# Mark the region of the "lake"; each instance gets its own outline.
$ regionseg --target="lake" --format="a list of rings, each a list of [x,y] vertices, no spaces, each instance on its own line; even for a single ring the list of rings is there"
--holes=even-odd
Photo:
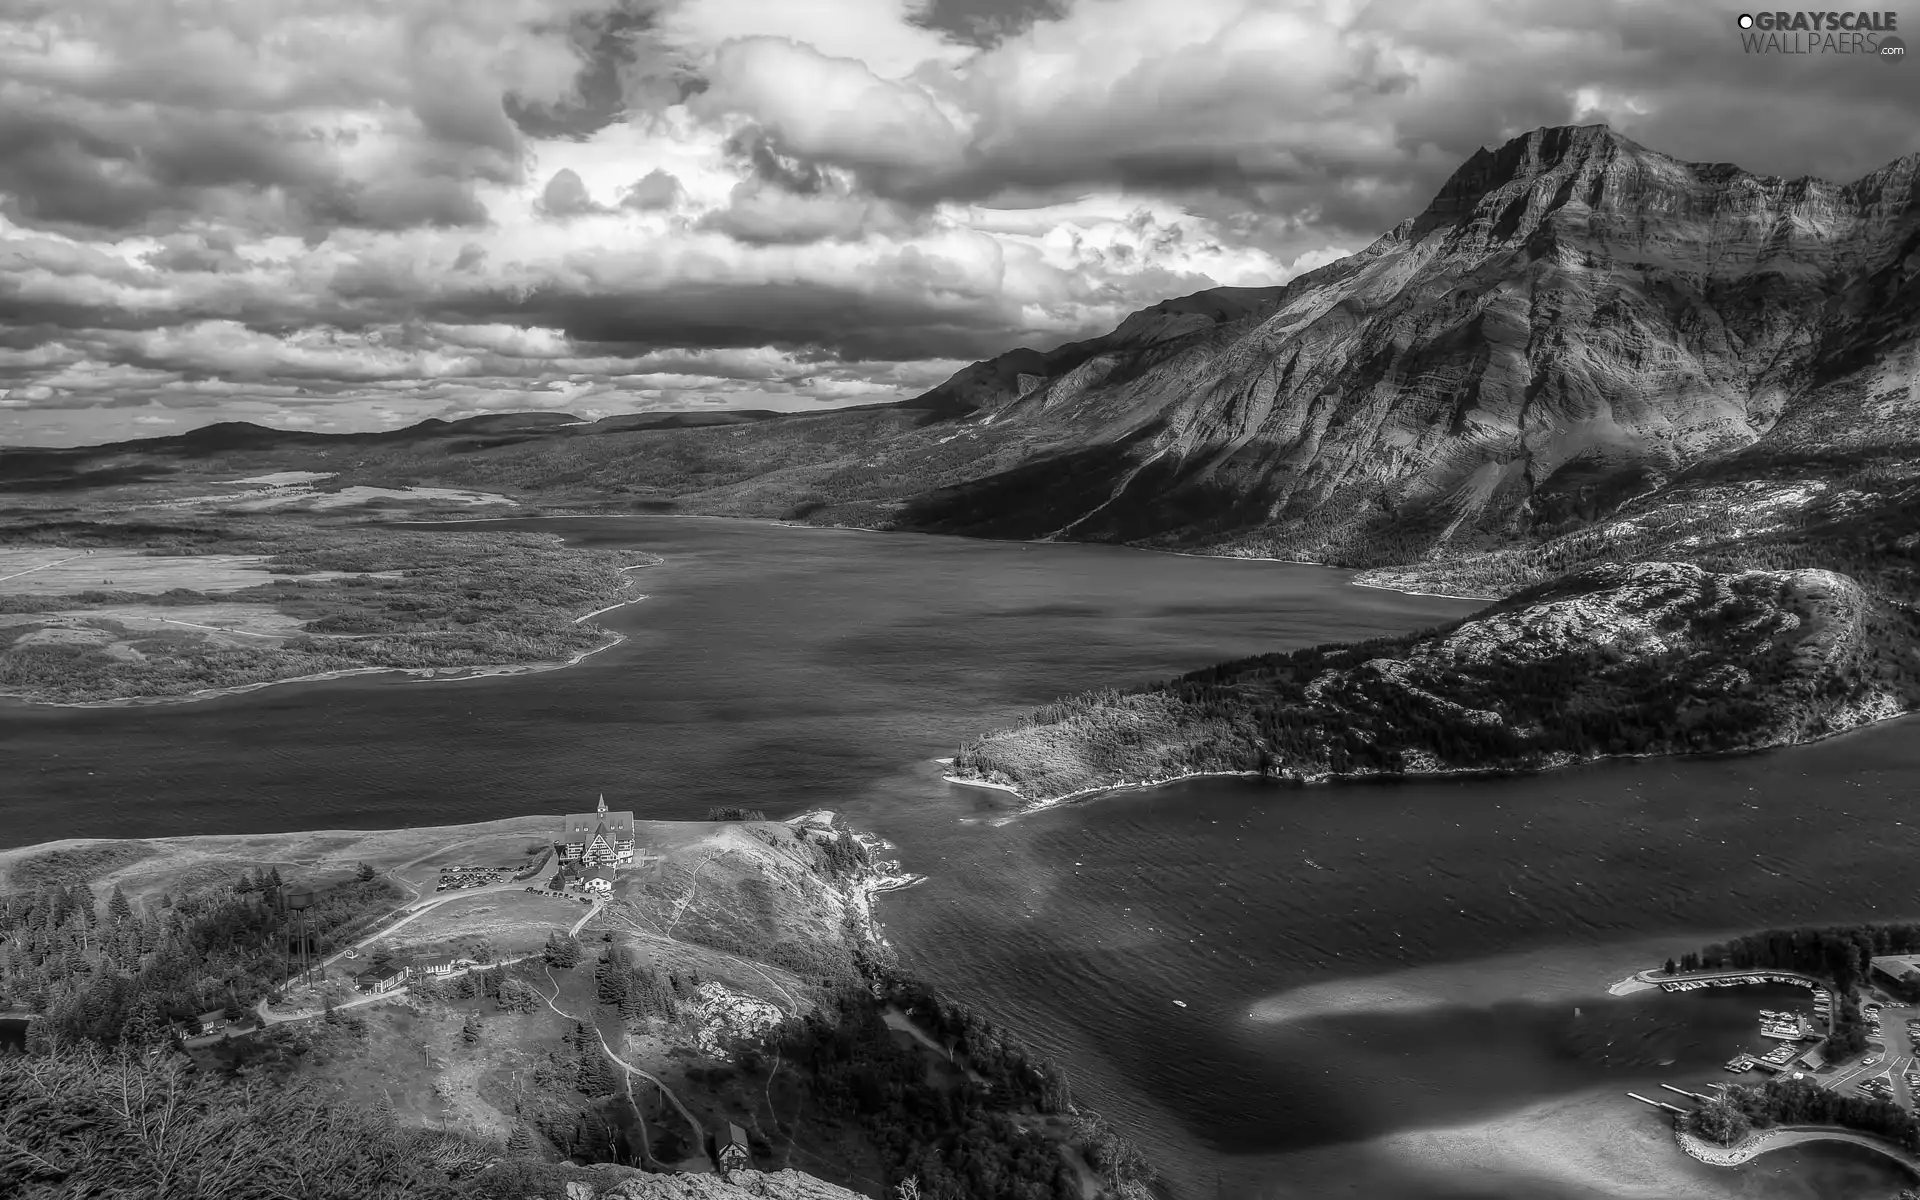
[[[8,820],[0,841],[450,823],[569,808],[598,793],[646,817],[697,818],[721,803],[789,813],[831,807],[887,836],[928,883],[885,899],[881,914],[908,964],[1068,1062],[1078,1098],[1123,1124],[1167,1172],[1183,1200],[1216,1195],[1290,1197],[1884,1197],[1897,1177],[1862,1150],[1780,1152],[1739,1171],[1713,1171],[1679,1155],[1661,1118],[1623,1094],[1709,1078],[1734,1049],[1755,1047],[1753,1018],[1772,993],[1608,997],[1613,980],[1714,937],[1760,925],[1903,914],[1916,841],[1904,818],[1920,759],[1906,721],[1795,751],[1739,759],[1613,763],[1533,778],[1285,789],[1237,780],[1197,781],[1004,820],[1003,797],[942,782],[934,757],[1056,695],[1171,675],[1226,658],[1421,627],[1465,615],[1475,604],[1352,587],[1343,571],[1080,546],[1021,545],[715,520],[636,517],[539,521],[573,540],[660,553],[665,564],[632,573],[647,599],[601,618],[629,640],[564,672],[457,682],[356,679],[284,687],[192,705],[101,710],[0,709],[0,771]]]

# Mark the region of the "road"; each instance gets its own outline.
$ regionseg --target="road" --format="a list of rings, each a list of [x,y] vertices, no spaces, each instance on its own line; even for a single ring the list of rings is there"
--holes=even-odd
[[[449,901],[501,891],[524,891],[528,885],[523,879],[447,893],[419,903],[394,922],[371,933],[353,945],[327,958],[314,969],[323,972],[327,967],[379,939],[389,935],[430,910]],[[254,1008],[263,1026],[308,1019],[324,1014],[325,1009],[296,1009],[289,1013],[273,1013],[269,1011],[267,998],[263,997]],[[352,1008],[407,994],[408,988],[403,985],[385,993],[358,995],[335,1005],[336,1010]],[[606,899],[596,897],[586,911],[568,930],[568,936],[575,937],[605,907]],[[483,964],[487,967],[509,965],[541,956],[538,952]]]
[[[1878,1076],[1888,1078],[1892,1085],[1895,1099],[1911,1111],[1914,1099],[1904,1077],[1905,1069],[1914,1062],[1915,1050],[1912,1037],[1905,1024],[1906,1017],[1914,1015],[1914,1010],[1907,1008],[1883,1008],[1881,1032],[1874,1038],[1884,1048],[1870,1048],[1866,1057],[1879,1059],[1872,1067],[1863,1066],[1860,1060],[1829,1076],[1816,1078],[1823,1085],[1836,1091],[1852,1095],[1857,1084]]]
[[[82,558],[92,554],[93,550],[86,550],[81,554],[62,559],[40,564],[5,576],[0,576],[0,582],[4,582]]]

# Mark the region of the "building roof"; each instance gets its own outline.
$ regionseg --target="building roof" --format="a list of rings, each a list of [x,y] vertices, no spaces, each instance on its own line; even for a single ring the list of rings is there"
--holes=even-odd
[[[563,817],[562,842],[588,844],[598,834],[610,842],[633,841],[634,814],[630,811],[614,812],[604,812],[569,814]]]
[[[602,864],[589,873],[588,878],[593,879],[611,881],[615,878],[616,872],[614,866]]]
[[[1870,959],[1871,966],[1897,978],[1909,970],[1920,969],[1920,955],[1893,955],[1889,956],[1876,956]]]
[[[380,982],[400,977],[404,974],[399,967],[391,967],[383,971],[370,969],[356,976],[356,982]]]
[[[724,1146],[737,1145],[745,1149],[748,1145],[747,1136],[740,1126],[729,1122],[727,1139],[721,1144]]]

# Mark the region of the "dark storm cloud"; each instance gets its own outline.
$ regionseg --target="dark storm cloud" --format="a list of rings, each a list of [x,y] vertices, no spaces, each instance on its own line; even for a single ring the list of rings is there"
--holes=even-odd
[[[905,222],[893,216],[890,206],[849,192],[820,190],[798,194],[757,181],[748,181],[733,187],[727,207],[708,212],[694,225],[697,230],[720,232],[739,242],[750,245],[801,245],[824,241],[855,241],[875,231],[905,229]]]
[[[829,177],[820,166],[780,151],[771,136],[760,127],[748,127],[730,137],[723,148],[733,163],[756,179],[795,195],[811,195],[819,192],[827,185]]]
[[[546,185],[535,208],[544,216],[559,219],[608,212],[608,208],[595,202],[591,197],[583,181],[577,173],[570,169],[562,169],[554,174]]]
[[[505,110],[518,129],[533,137],[584,140],[621,117],[627,107],[627,74],[635,67],[638,57],[634,40],[652,25],[652,13],[633,6],[620,6],[609,11],[580,13],[570,24],[568,32],[583,61],[573,84],[573,95],[551,102],[530,101],[511,92],[505,99]]]
[[[253,189],[280,186],[298,187],[315,181],[312,171],[290,146],[241,118],[210,118],[190,126],[163,122],[148,114],[87,111],[74,104],[41,108],[0,104],[0,187],[10,216],[24,224],[74,225],[110,229],[137,228],[158,216],[195,211],[213,189],[235,186]]]
[[[643,212],[670,210],[684,199],[684,189],[676,176],[661,168],[655,168],[622,190],[619,203],[621,207]]]
[[[921,27],[941,32],[959,40],[983,47],[992,46],[1026,29],[1037,20],[1056,18],[1066,9],[1062,0],[933,0],[909,18],[912,23]]]
[[[160,247],[144,256],[147,263],[158,270],[217,273],[245,269],[246,261],[238,252],[233,236],[224,232],[171,235],[162,239]]]
[[[787,177],[802,191],[807,164],[849,169],[873,194],[923,206],[954,200],[997,205],[1045,203],[1091,188],[1226,198],[1284,219],[1305,219],[1345,241],[1371,237],[1419,210],[1456,167],[1480,147],[1544,125],[1606,123],[1651,147],[1688,158],[1731,160],[1756,171],[1850,179],[1916,148],[1920,93],[1909,72],[1868,58],[1757,56],[1744,54],[1731,13],[1704,6],[1656,6],[1623,1],[1573,6],[1549,0],[1495,6],[1387,0],[1364,6],[1343,26],[1314,5],[1254,2],[1177,5],[1129,0],[1079,0],[1018,37],[1003,39],[917,98],[912,81],[849,82],[842,66],[769,47],[722,57],[703,105],[751,117],[760,137],[738,139],[761,178]],[[968,112],[967,130],[947,129],[925,100],[935,93]]]
[[[564,331],[571,339],[629,356],[692,346],[719,348],[773,347],[784,351],[811,350],[846,359],[980,358],[999,353],[1023,333],[1017,314],[995,298],[982,298],[968,302],[936,301],[907,267],[888,286],[872,291],[813,283],[774,281],[747,287],[689,283],[664,292],[615,295],[555,294],[471,296],[451,303],[441,311],[442,319],[527,322]]]

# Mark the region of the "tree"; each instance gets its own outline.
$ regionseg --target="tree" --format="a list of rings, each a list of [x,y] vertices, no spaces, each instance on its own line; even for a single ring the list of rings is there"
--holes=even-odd
[[[359,862],[356,867],[356,878],[362,882],[370,881],[375,878],[376,872],[370,865],[364,862]]]
[[[111,894],[108,907],[110,917],[116,922],[132,919],[132,914],[131,906],[121,887],[116,883]]]
[[[555,932],[550,934],[543,949],[543,956],[547,964],[555,968],[570,969],[580,962],[582,955],[581,947],[575,939]]]
[[[1670,976],[1677,973],[1677,968],[1674,960],[1670,956],[1665,963],[1664,969],[1666,974]]]
[[[536,1144],[531,1130],[524,1122],[516,1125],[506,1144],[506,1154],[511,1158],[531,1158],[536,1152]]]
[[[596,995],[598,1003],[615,1007],[628,1005],[631,986],[631,976],[626,954],[619,947],[610,947],[598,960],[595,967]]]
[[[1708,1102],[1696,1110],[1691,1119],[1695,1133],[1722,1146],[1729,1146],[1744,1138],[1752,1127],[1751,1119],[1745,1113],[1724,1098]]]
[[[474,1045],[480,1040],[482,1029],[481,1019],[477,1010],[469,1012],[463,1025],[461,1032],[462,1040],[469,1045]]]
[[[539,1000],[534,988],[526,982],[516,977],[506,977],[501,982],[497,999],[500,1009],[517,1013],[529,1013],[535,1011]]]

